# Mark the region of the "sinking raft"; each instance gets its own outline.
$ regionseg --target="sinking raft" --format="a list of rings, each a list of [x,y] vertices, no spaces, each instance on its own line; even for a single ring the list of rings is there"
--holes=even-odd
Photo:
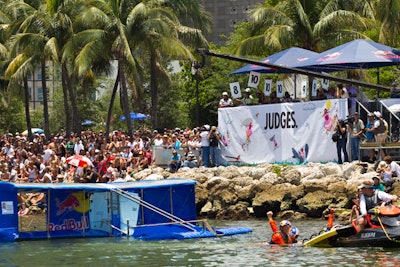
[[[251,229],[242,227],[220,228],[211,227],[206,220],[198,220],[196,215],[195,194],[195,181],[177,178],[158,181],[142,181],[126,183],[91,184],[17,184],[0,182],[0,200],[1,204],[0,225],[0,241],[13,241],[46,238],[89,237],[126,236],[144,240],[182,239],[205,238],[250,233]],[[38,207],[32,208],[28,216],[18,216],[18,210],[21,200],[18,196],[23,196],[27,194],[42,194],[43,200]]]

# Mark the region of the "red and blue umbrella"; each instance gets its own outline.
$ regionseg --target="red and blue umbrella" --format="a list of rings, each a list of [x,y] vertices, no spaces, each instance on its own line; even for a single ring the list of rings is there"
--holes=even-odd
[[[260,62],[265,63],[281,66],[288,67],[294,67],[302,62],[314,57],[318,55],[318,53],[308,50],[296,47],[293,47],[282,51],[259,60]],[[231,72],[231,74],[239,74],[248,73],[254,71],[260,73],[288,73],[287,71],[277,70],[277,69],[261,66],[254,64],[250,64],[246,66]]]
[[[293,67],[319,72],[324,71],[324,72],[343,71],[349,69],[360,69],[375,68],[399,64],[400,60],[400,51],[394,48],[368,40],[362,39],[358,39],[333,48],[319,54]]]

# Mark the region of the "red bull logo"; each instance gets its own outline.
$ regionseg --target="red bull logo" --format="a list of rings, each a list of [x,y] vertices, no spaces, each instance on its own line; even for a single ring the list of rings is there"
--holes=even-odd
[[[391,51],[390,51],[377,50],[372,53],[377,57],[375,58],[384,59],[399,59],[400,57],[400,56],[395,54]]]
[[[82,216],[80,221],[75,219],[64,219],[62,223],[61,224],[57,224],[49,223],[49,230],[52,231],[72,230],[78,230],[89,229],[89,221],[88,216]]]
[[[320,58],[316,61],[318,62],[320,62],[331,61],[336,60],[344,53],[340,52],[333,52],[335,53],[328,54],[322,58]]]
[[[58,208],[56,215],[59,216],[63,214],[68,211],[70,212],[75,210],[76,211],[81,213],[86,212],[89,210],[89,201],[87,197],[86,198],[84,192],[76,192],[67,196],[62,202],[57,198],[55,199],[56,203],[56,207]]]
[[[58,209],[57,213],[57,216],[59,216],[67,211],[71,211],[75,210],[76,207],[80,206],[80,202],[79,202],[78,198],[71,194],[63,201],[61,202],[60,203],[58,198],[56,198],[56,205]]]

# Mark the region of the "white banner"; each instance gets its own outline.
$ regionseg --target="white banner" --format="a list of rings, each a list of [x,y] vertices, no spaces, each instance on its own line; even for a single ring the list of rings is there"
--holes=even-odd
[[[248,86],[250,87],[257,88],[260,82],[261,77],[261,73],[259,73],[251,71],[249,75]]]
[[[234,98],[241,98],[242,96],[240,88],[240,86],[239,82],[232,82],[234,83],[230,83],[231,97]]]
[[[223,159],[228,162],[237,162],[250,164],[273,163],[285,163],[300,164],[308,162],[322,162],[337,161],[337,153],[336,146],[331,137],[338,119],[345,119],[348,113],[347,106],[347,99],[335,99],[316,101],[248,106],[244,106],[227,109],[218,109],[219,132],[222,136],[223,145],[221,150]]]
[[[282,98],[284,93],[284,88],[283,81],[277,81],[276,84],[276,93],[278,98]]]

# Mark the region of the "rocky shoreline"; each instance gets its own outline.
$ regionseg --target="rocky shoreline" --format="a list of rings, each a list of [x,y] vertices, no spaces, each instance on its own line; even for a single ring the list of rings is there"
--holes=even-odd
[[[203,217],[219,219],[241,220],[253,217],[265,217],[268,210],[272,210],[278,217],[295,219],[302,218],[321,218],[333,208],[339,218],[344,220],[349,217],[352,204],[351,200],[357,196],[357,187],[363,180],[371,180],[376,173],[373,164],[353,162],[340,165],[333,163],[322,164],[318,163],[310,163],[298,166],[286,165],[264,164],[252,167],[244,166],[234,166],[207,168],[180,168],[177,173],[171,173],[159,167],[154,167],[142,171],[135,175],[135,180],[160,180],[175,177],[191,179],[196,181],[196,204],[198,215]],[[400,195],[400,184],[396,177],[391,194]]]

